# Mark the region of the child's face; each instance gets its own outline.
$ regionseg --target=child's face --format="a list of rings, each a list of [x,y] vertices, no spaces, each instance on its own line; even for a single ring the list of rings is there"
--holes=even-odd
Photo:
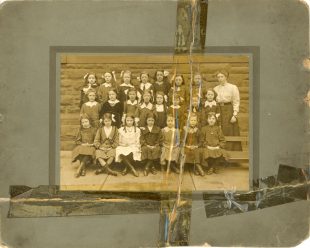
[[[154,118],[150,117],[147,119],[147,125],[149,126],[153,126],[155,122]]]
[[[141,74],[141,82],[143,83],[147,83],[148,81],[148,75],[146,74]]]
[[[144,102],[146,103],[150,102],[151,97],[150,94],[146,93],[148,94],[144,94],[143,97]]]
[[[131,76],[129,73],[125,73],[123,76],[123,80],[125,84],[130,84]]]
[[[164,75],[162,71],[157,71],[156,76],[157,81],[162,82],[160,81],[164,81],[163,80]]]
[[[224,74],[220,73],[218,73],[217,76],[218,82],[221,83],[225,83],[226,81],[226,76]]]
[[[216,123],[216,117],[215,116],[212,116],[208,117],[208,123],[211,127],[212,126]]]
[[[132,117],[126,117],[126,126],[130,127],[133,126],[134,120]]]
[[[163,104],[164,99],[162,95],[158,95],[157,94],[156,99],[157,104],[160,104],[158,105]]]
[[[194,76],[194,81],[195,85],[199,85],[202,80],[201,75],[198,74]]]
[[[109,99],[113,101],[116,100],[116,93],[113,91],[109,91],[108,96],[109,94]]]
[[[198,107],[198,98],[197,97],[193,97],[192,100],[192,106],[194,107]]]
[[[96,78],[95,75],[91,74],[87,77],[89,78],[87,79],[89,84],[94,84],[96,82]]]
[[[136,93],[134,91],[130,91],[128,94],[129,99],[132,101],[134,101],[136,98]]]
[[[183,80],[181,76],[177,76],[175,79],[175,85],[177,86],[181,86],[183,82]]]
[[[109,73],[105,73],[104,76],[105,82],[108,83],[111,81],[112,77],[113,76]]]
[[[112,120],[110,119],[106,119],[108,118],[104,119],[103,123],[104,121],[104,126],[109,127],[112,125]]]
[[[208,101],[213,101],[214,99],[214,92],[212,91],[208,91],[206,95],[207,102]]]
[[[167,125],[169,128],[173,128],[175,124],[174,118],[172,117],[168,117],[167,120]]]
[[[94,92],[90,92],[88,95],[89,102],[90,100],[91,102],[95,101],[96,95]]]
[[[197,118],[198,117],[190,117],[190,121],[189,119],[190,125],[192,127],[196,127],[197,125],[197,121],[198,123]]]
[[[88,119],[82,119],[81,122],[83,128],[88,128],[90,125],[90,123]]]

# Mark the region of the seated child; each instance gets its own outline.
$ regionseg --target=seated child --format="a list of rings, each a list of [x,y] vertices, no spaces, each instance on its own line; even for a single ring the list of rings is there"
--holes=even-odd
[[[207,174],[218,173],[218,165],[222,160],[226,160],[227,156],[227,152],[224,150],[225,146],[225,139],[221,129],[216,123],[216,115],[213,111],[208,114],[208,125],[203,127],[201,131],[200,140],[200,146],[202,147],[203,155],[203,160],[206,166],[208,164],[208,169]]]
[[[85,176],[86,174],[86,166],[92,162],[95,155],[95,149],[93,144],[96,133],[96,128],[92,127],[90,124],[89,117],[86,115],[82,115],[81,118],[81,126],[78,132],[76,139],[76,143],[77,145],[72,152],[72,162],[80,161],[79,162],[79,166],[76,173],[75,172],[75,177]]]
[[[158,127],[154,125],[155,121],[155,116],[153,113],[149,113],[146,117],[147,126],[141,128],[141,135],[140,139],[142,155],[142,159],[145,163],[144,175],[147,176],[149,172],[151,169],[151,173],[155,175],[157,173],[156,170],[154,163],[158,160],[159,160],[161,154],[161,150],[160,148],[162,141],[162,136],[161,129]]]
[[[186,140],[184,140],[184,152],[186,156],[186,160],[185,163],[192,164],[194,165],[193,170],[194,174],[197,175],[204,176],[205,174],[200,164],[201,164],[201,153],[199,148],[200,132],[198,128],[198,118],[196,114],[192,113],[189,118],[189,127],[185,126],[184,125],[182,136],[182,138]]]
[[[119,128],[118,133],[119,131],[119,142],[116,148],[116,152],[115,161],[118,162],[122,162],[125,166],[125,170],[121,173],[126,176],[128,168],[132,172],[134,176],[138,177],[139,175],[135,169],[133,163],[135,161],[141,161],[141,157],[140,136],[140,129],[134,125],[134,116],[128,114],[125,119],[125,123],[124,127]]]
[[[118,141],[118,131],[116,127],[112,125],[112,117],[110,113],[107,113],[103,115],[103,126],[97,130],[97,131],[94,142],[95,147],[97,148],[96,153],[96,159],[99,163],[101,167],[101,168],[96,170],[95,173],[97,175],[106,171],[106,173],[111,175],[116,176],[118,175],[116,171],[113,171],[110,167],[115,157],[115,148],[117,147]]]
[[[162,136],[163,142],[161,158],[161,164],[163,165],[167,165],[167,173],[171,172],[170,171],[170,167],[175,173],[179,173],[180,172],[177,164],[179,159],[180,147],[179,148],[180,142],[180,134],[179,129],[175,129],[175,120],[174,116],[168,115],[167,118],[167,125],[166,127],[162,129]]]

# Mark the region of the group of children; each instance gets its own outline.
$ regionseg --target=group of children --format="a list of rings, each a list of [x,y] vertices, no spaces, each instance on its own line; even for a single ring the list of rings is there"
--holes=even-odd
[[[157,174],[158,164],[167,167],[167,172],[172,171],[179,173],[180,160],[185,157],[185,164],[192,164],[193,173],[202,176],[206,174],[218,173],[218,166],[221,161],[225,161],[226,156],[225,145],[225,140],[219,124],[220,109],[216,102],[216,94],[214,90],[205,88],[200,74],[195,74],[192,85],[186,88],[184,77],[180,75],[175,75],[171,84],[167,79],[167,71],[156,71],[154,83],[149,82],[149,73],[143,72],[139,76],[140,85],[132,85],[131,80],[131,71],[121,72],[121,82],[117,82],[115,73],[106,72],[103,76],[104,82],[98,86],[97,77],[94,73],[84,75],[85,83],[81,91],[80,118],[81,124],[76,141],[77,145],[72,154],[72,162],[79,161],[79,165],[75,177],[85,176],[87,165],[95,163],[100,167],[95,171],[95,174],[105,173],[116,176],[120,174],[126,175],[129,171],[138,178],[137,161],[142,161],[144,175],[146,176],[150,173]],[[117,171],[114,167],[114,162],[123,164],[123,170]]]

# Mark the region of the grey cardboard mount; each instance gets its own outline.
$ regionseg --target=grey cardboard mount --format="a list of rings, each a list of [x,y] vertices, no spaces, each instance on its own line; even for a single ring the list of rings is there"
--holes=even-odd
[[[1,231],[1,242],[9,247],[157,247],[159,229],[159,214],[121,215],[47,218],[7,219],[9,190],[9,185],[26,185],[32,187],[49,184],[50,139],[49,134],[50,120],[49,109],[50,46],[83,47],[109,46],[136,47],[173,47],[176,24],[177,1],[6,1],[0,7],[0,112],[1,116],[0,129],[1,140],[0,145],[1,171],[0,175]],[[291,166],[302,167],[305,161],[299,159],[307,152],[309,135],[307,129],[309,114],[303,99],[309,87],[309,72],[303,66],[302,61],[309,56],[309,26],[308,7],[302,1],[286,0],[262,0],[258,1],[238,0],[209,0],[206,42],[206,47],[243,47],[250,46],[259,47],[260,55],[260,81],[254,88],[259,90],[259,94],[254,94],[253,104],[258,106],[252,117],[259,144],[258,169],[259,178],[277,174],[280,159],[291,158]],[[309,201],[301,201],[243,214],[207,219],[204,211],[203,200],[193,202],[190,237],[190,245],[202,245],[206,243],[215,246],[294,246],[309,236]]]

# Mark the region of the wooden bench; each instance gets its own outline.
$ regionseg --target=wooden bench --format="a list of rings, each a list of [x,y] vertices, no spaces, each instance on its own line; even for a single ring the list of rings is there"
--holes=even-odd
[[[235,163],[245,163],[249,162],[249,153],[247,147],[248,141],[248,137],[244,136],[225,136],[225,140],[231,142],[245,142],[246,144],[246,149],[242,148],[245,150],[241,151],[227,151],[229,155],[229,157],[228,162]]]

